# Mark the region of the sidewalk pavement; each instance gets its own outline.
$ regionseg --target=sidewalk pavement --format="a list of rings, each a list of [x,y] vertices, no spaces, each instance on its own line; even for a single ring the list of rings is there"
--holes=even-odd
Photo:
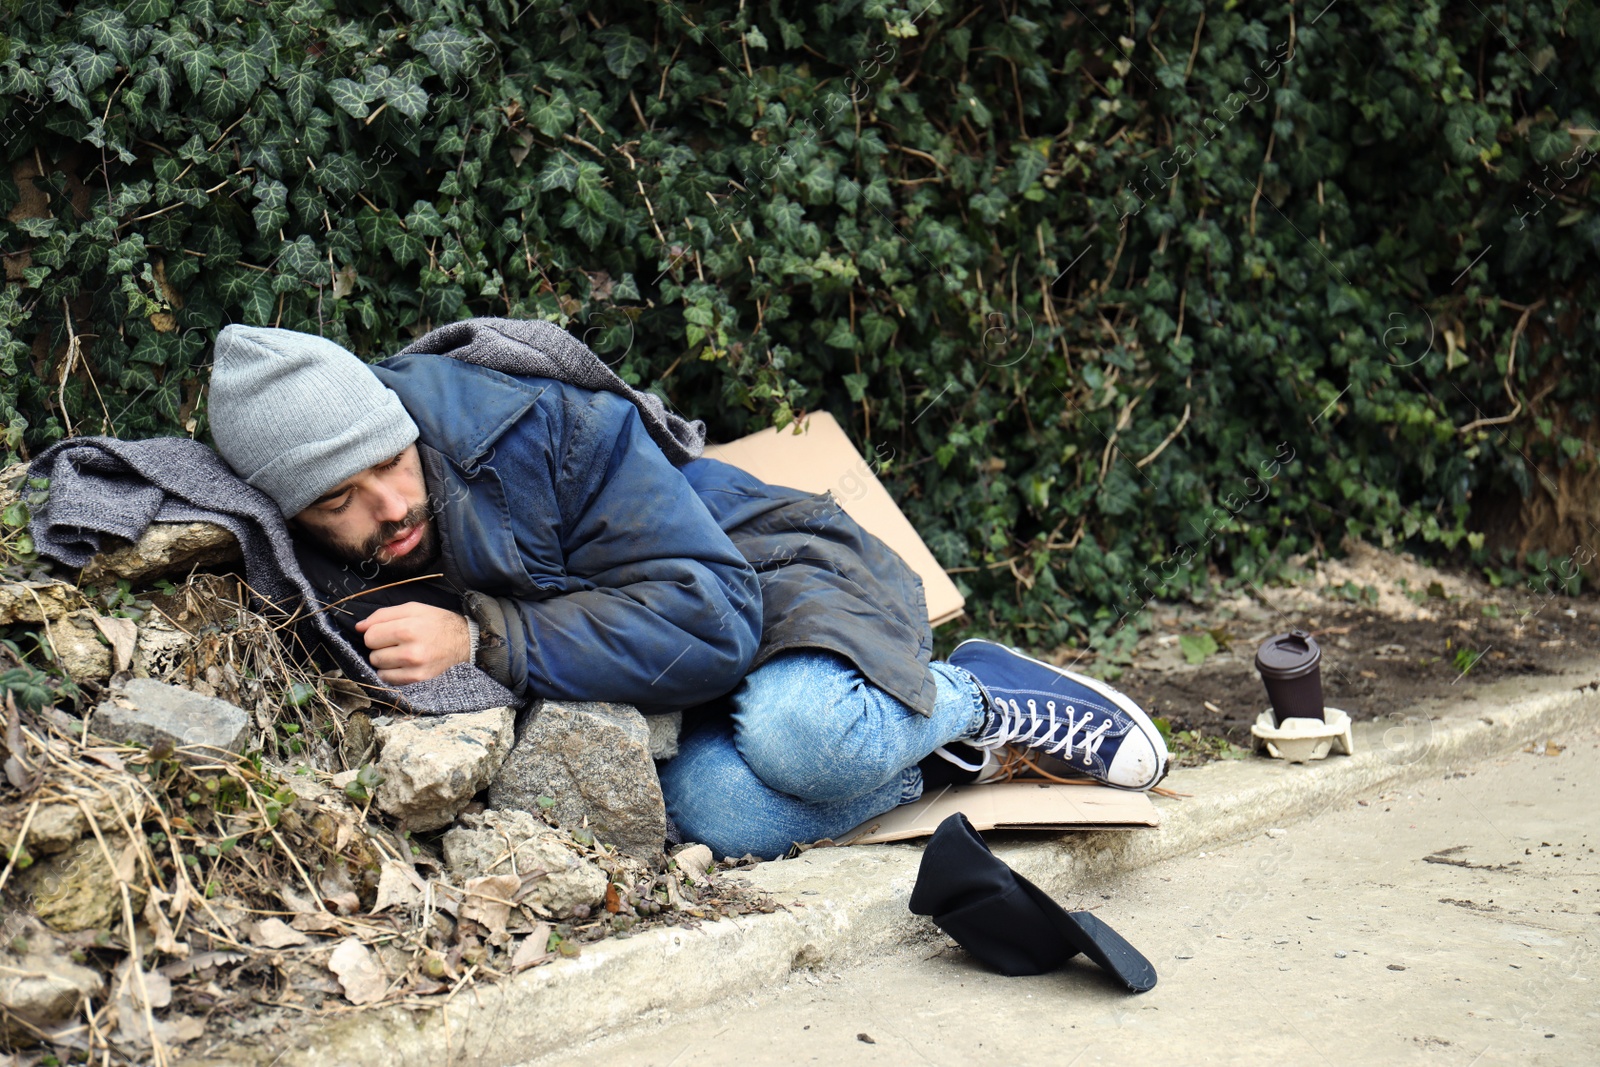
[[[1211,1048],[1189,1048],[1173,1062],[1230,1062],[1238,1051],[1229,1028],[1247,1006],[1275,995],[1281,984],[1278,959],[1326,948],[1321,930],[1334,930],[1350,942],[1339,962],[1376,960],[1387,975],[1411,974],[1411,965],[1384,950],[1370,885],[1351,884],[1345,897],[1301,909],[1320,918],[1294,920],[1299,943],[1252,935],[1265,961],[1229,958],[1211,942],[1259,910],[1249,901],[1292,900],[1290,882],[1341,875],[1345,847],[1353,863],[1362,850],[1397,863],[1384,888],[1413,893],[1420,856],[1465,844],[1467,861],[1486,864],[1495,831],[1489,818],[1443,817],[1452,834],[1432,833],[1402,847],[1384,830],[1327,814],[1415,783],[1429,782],[1429,795],[1443,796],[1446,783],[1482,805],[1501,793],[1470,793],[1454,775],[1489,758],[1518,757],[1523,746],[1591,734],[1600,717],[1600,661],[1553,676],[1509,679],[1481,686],[1356,729],[1357,755],[1297,766],[1257,757],[1174,771],[1164,784],[1191,797],[1158,801],[1164,820],[1159,829],[1057,835],[989,835],[990,844],[1010,865],[1070,906],[1080,906],[1090,891],[1111,895],[1097,911],[1151,957],[1166,986],[1183,990],[1183,974],[1203,975],[1225,995],[1203,1033]],[[814,849],[794,860],[762,864],[746,877],[787,906],[777,913],[661,930],[586,947],[580,958],[534,969],[503,983],[464,989],[447,1006],[418,1014],[392,1007],[309,1023],[263,1047],[229,1049],[226,1058],[190,1058],[183,1063],[339,1064],[519,1064],[536,1055],[553,1064],[585,1041],[736,997],[746,997],[870,961],[942,953],[943,935],[905,907],[922,850],[916,844]],[[1306,841],[1306,872],[1231,897],[1221,862],[1197,867],[1187,901],[1200,922],[1189,961],[1173,956],[1174,927],[1159,917],[1182,905],[1131,872],[1182,856],[1208,860],[1219,847],[1237,844],[1234,864],[1266,855],[1263,842]],[[1160,987],[1141,998],[1110,1000],[1096,993],[1098,977],[1087,971],[1046,979],[1053,995],[1028,1002],[1017,1023],[1032,1041],[1067,1041],[1078,996],[1059,997],[1060,989],[1083,990],[1086,1020],[1166,1031],[1197,1008]],[[1302,1026],[1330,1062],[1354,1062],[1332,1040],[1348,1041],[1363,1022],[1360,1012],[1334,1032],[1316,1016],[1292,1015],[1283,1032]],[[678,1045],[689,1062],[723,1062],[711,1036],[724,1024],[702,1023]],[[1418,986],[1458,973],[1467,950],[1440,949],[1439,961],[1408,979]],[[1559,939],[1568,975],[1595,969],[1568,934],[1537,933]],[[1024,1061],[1067,1064],[1075,1053],[1119,1063],[1122,1050],[1110,1043],[1095,1053],[1081,1041],[1066,1054]],[[1576,848],[1579,822],[1556,820],[1545,839]],[[1337,828],[1324,835],[1334,860],[1318,860],[1309,836],[1319,824]],[[921,1030],[909,1006],[882,1016],[899,1030]],[[1430,1031],[1417,1019],[1419,1041],[1459,1040],[1444,1023]],[[958,982],[981,983],[986,977],[952,953],[942,966],[970,968]],[[1421,868],[1426,875],[1480,872],[1435,861]],[[1472,887],[1451,887],[1434,895],[1478,902]],[[1307,1060],[1305,1043],[1266,1046]],[[1315,990],[1302,989],[1291,1009],[1301,1013]],[[1459,922],[1473,907],[1449,905],[1449,917]],[[1321,927],[1320,910],[1342,918],[1335,926]],[[1030,1044],[1006,1045],[1014,1060]],[[1592,824],[1593,792],[1581,818]],[[1285,835],[1260,838],[1268,828],[1289,830]],[[1386,970],[1391,961],[1408,967],[1404,973]],[[730,1056],[756,1063],[735,1046]],[[1136,883],[1149,898],[1127,895]],[[1154,1015],[1164,1000],[1171,1018]],[[1273,870],[1290,869],[1287,856]]]
[[[1242,1065],[1572,1065],[1594,1063],[1600,1042],[1600,853],[1600,730],[1593,724],[1547,744],[1402,786],[1373,788],[1305,821],[1259,833],[1245,841],[1073,887],[1059,898],[1068,909],[1092,909],[1150,957],[1160,976],[1156,988],[1140,996],[1123,993],[1086,961],[1042,977],[1006,978],[993,974],[937,933],[842,973],[799,971],[783,986],[670,1018],[644,1018],[615,1035],[545,1057],[527,1067],[599,1062],[644,1067],[825,1064],[894,1065]]]

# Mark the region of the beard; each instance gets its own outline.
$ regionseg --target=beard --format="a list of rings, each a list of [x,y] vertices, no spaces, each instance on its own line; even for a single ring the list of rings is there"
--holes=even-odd
[[[439,536],[427,504],[419,504],[411,509],[401,520],[382,524],[363,544],[356,547],[343,542],[331,541],[326,544],[331,555],[354,568],[364,577],[394,579],[410,577],[420,574],[436,561],[439,554]],[[384,545],[406,530],[419,524],[423,526],[420,540],[406,555],[385,563],[378,562],[378,556]]]

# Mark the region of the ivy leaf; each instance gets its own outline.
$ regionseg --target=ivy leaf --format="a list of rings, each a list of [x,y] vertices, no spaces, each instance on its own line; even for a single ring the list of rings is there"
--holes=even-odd
[[[280,70],[278,78],[283,90],[284,101],[296,123],[304,123],[315,103],[317,86],[317,80],[310,71],[309,61],[300,68],[285,67]]]
[[[263,233],[275,233],[289,221],[290,215],[287,207],[288,197],[288,189],[280,180],[257,180],[253,189],[257,202],[251,210],[258,230]]]
[[[334,103],[352,117],[358,119],[365,119],[369,113],[370,87],[346,78],[337,78],[326,84],[329,94]]]
[[[847,350],[853,350],[857,345],[857,337],[851,329],[847,317],[835,320],[832,330],[827,337],[825,343],[830,346]]]
[[[10,6],[16,16],[31,28],[42,33],[48,30],[63,13],[59,5],[53,0],[22,0]]]
[[[165,110],[170,107],[174,83],[173,73],[165,63],[155,63],[140,74],[135,83],[135,87],[147,96],[152,93],[156,95],[161,109]]]
[[[316,244],[308,234],[301,234],[293,241],[285,243],[277,260],[283,270],[309,280],[321,278],[326,270],[326,264]]]
[[[605,229],[603,221],[575,200],[570,200],[565,203],[559,221],[562,226],[575,230],[588,247],[595,248],[603,238]]]
[[[563,154],[557,154],[548,158],[536,178],[536,183],[539,190],[545,192],[558,188],[572,190],[580,175],[579,165],[569,157]]]
[[[636,67],[649,58],[649,49],[643,41],[621,29],[611,28],[596,35],[603,45],[603,55],[607,68],[619,78],[626,79]]]
[[[887,316],[875,313],[869,313],[860,319],[860,329],[865,348],[871,352],[879,352],[889,343],[897,328],[895,321]]]
[[[273,322],[276,300],[270,285],[265,282],[254,282],[241,276],[238,280],[245,286],[245,296],[239,301],[244,323],[263,326],[269,325]]]
[[[123,14],[102,8],[89,11],[80,15],[80,29],[102,47],[112,52],[120,62],[126,63],[131,60],[133,38]]]
[[[238,51],[229,53],[223,57],[222,68],[228,79],[242,100],[246,100],[258,90],[263,79],[265,64],[260,56],[250,51]]]
[[[427,247],[421,236],[401,228],[386,236],[385,245],[397,263],[402,266],[408,265],[413,262],[425,261],[427,256]]]
[[[427,113],[429,97],[426,91],[419,85],[402,81],[398,78],[389,78],[384,81],[383,92],[385,100],[394,108],[413,120],[419,119]]]
[[[220,71],[211,70],[200,95],[202,107],[210,117],[219,119],[231,114],[249,98],[241,85]]]
[[[404,221],[407,229],[421,237],[442,237],[446,231],[444,221],[437,210],[431,202],[419,200],[414,203],[411,213],[407,215]]]
[[[450,76],[464,68],[474,43],[468,36],[453,28],[446,27],[425,32],[415,39],[413,46],[426,58],[436,71]]]
[[[180,35],[173,35],[168,39],[170,43],[167,55],[169,61],[177,64],[183,69],[192,93],[199,94],[213,66],[213,54],[191,32]]]
[[[572,190],[577,201],[590,211],[598,212],[603,191],[604,172],[598,164],[588,161],[578,163],[578,175]]]
[[[170,16],[172,5],[171,0],[129,0],[123,12],[127,19],[137,26],[148,26],[156,24]]]
[[[556,89],[549,98],[542,98],[528,110],[528,117],[538,129],[548,137],[556,138],[569,127],[573,121],[575,114],[571,101],[564,90]]]
[[[59,102],[70,105],[84,115],[89,115],[91,111],[87,100],[80,87],[75,73],[67,67],[58,67],[47,76],[46,85],[52,96]]]

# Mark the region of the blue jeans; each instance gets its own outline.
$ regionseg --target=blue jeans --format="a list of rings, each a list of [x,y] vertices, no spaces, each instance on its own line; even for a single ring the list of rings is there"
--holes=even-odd
[[[918,762],[943,744],[975,735],[985,718],[978,682],[964,669],[936,660],[937,699],[932,714],[925,717],[871,684],[848,658],[822,649],[795,649],[774,656],[744,678],[729,697],[732,713],[687,714],[678,754],[658,768],[668,813],[686,840],[707,843],[717,858],[750,854],[769,859],[785,855],[794,843],[837,837],[877,815],[921,797],[924,782]]]

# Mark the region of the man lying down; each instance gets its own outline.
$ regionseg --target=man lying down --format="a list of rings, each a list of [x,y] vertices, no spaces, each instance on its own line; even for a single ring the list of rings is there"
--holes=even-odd
[[[988,640],[966,640],[944,661],[931,661],[932,636],[920,580],[902,560],[824,495],[772,486],[714,458],[669,459],[650,420],[661,417],[624,396],[545,377],[505,374],[452,355],[411,350],[372,366],[327,339],[286,330],[229,326],[218,336],[209,399],[213,439],[233,471],[274,500],[289,524],[303,571],[329,602],[371,590],[334,608],[340,628],[388,685],[427,680],[458,664],[473,663],[523,699],[620,701],[647,714],[686,711],[679,753],[658,767],[668,814],[685,839],[707,843],[717,855],[778,857],[795,843],[840,836],[872,817],[919,798],[926,786],[995,780],[1009,750],[1048,754],[1111,786],[1146,791],[1164,777],[1168,752],[1154,724],[1132,700],[1106,685]]]

